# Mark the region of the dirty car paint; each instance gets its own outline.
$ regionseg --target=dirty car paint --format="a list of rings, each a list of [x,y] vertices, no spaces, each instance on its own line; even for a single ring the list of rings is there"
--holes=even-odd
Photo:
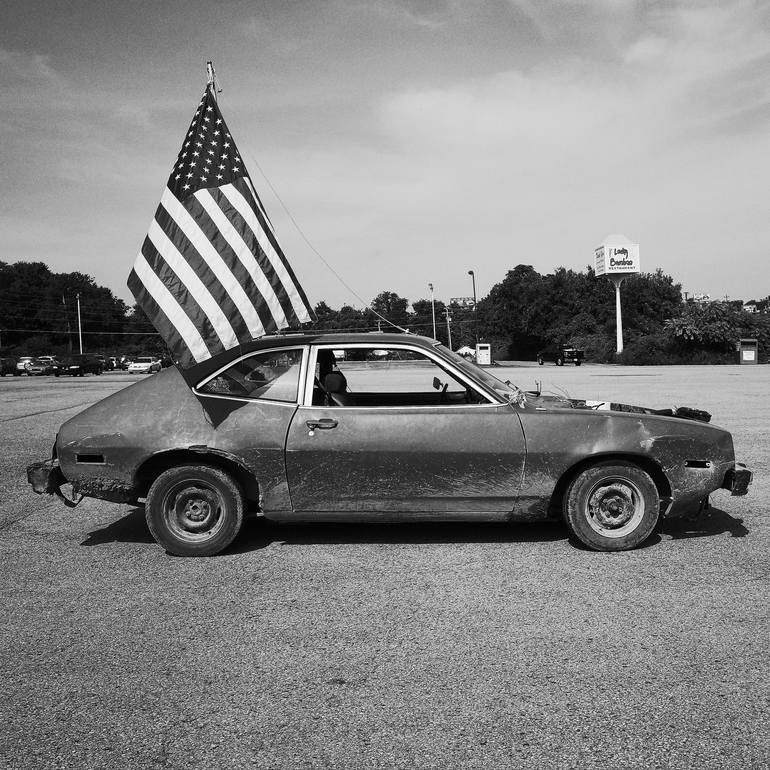
[[[517,390],[507,399],[484,372],[473,382],[488,395],[489,403],[445,407],[373,408],[320,407],[302,403],[284,403],[194,394],[192,386],[241,354],[267,349],[304,346],[305,366],[311,345],[369,341],[368,335],[310,335],[264,338],[183,373],[172,367],[104,399],[62,425],[56,440],[57,470],[34,470],[34,490],[50,492],[63,478],[72,483],[75,493],[118,502],[132,502],[145,495],[155,469],[181,463],[222,462],[259,490],[249,500],[249,505],[276,519],[303,518],[314,512],[334,518],[369,512],[384,514],[420,513],[431,516],[537,519],[552,514],[558,492],[578,467],[610,457],[637,463],[652,472],[669,515],[703,504],[709,494],[737,478],[734,493],[744,494],[752,474],[736,469],[731,434],[705,422],[657,415],[636,407],[624,412],[596,411],[582,402],[543,398]],[[422,337],[378,334],[378,343],[431,351],[472,378],[474,369]],[[328,418],[339,423],[334,431],[312,431],[306,423]],[[299,394],[311,391],[313,372],[306,390],[300,382]]]
[[[104,399],[62,425],[57,440],[57,453],[62,471],[77,493],[118,502],[129,502],[141,496],[140,473],[143,464],[168,452],[183,450],[201,455],[212,454],[227,458],[254,475],[267,505],[278,509],[289,506],[283,458],[286,431],[295,407],[261,402],[235,402],[234,407],[215,428],[204,406],[209,399],[196,397],[175,368],[169,368],[154,376],[137,383]],[[104,464],[85,464],[78,461],[78,455],[88,455],[97,450],[103,455]]]

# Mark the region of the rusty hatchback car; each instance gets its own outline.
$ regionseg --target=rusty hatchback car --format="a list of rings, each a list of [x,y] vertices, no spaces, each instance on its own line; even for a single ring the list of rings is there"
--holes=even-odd
[[[252,512],[277,521],[443,520],[530,521],[562,516],[572,535],[591,549],[610,551],[634,548],[650,537],[660,518],[699,510],[716,489],[745,495],[752,474],[735,460],[731,433],[703,422],[709,416],[691,409],[661,415],[649,409],[549,398],[502,381],[431,339],[411,335],[354,333],[341,335],[290,334],[265,337],[181,372],[175,366],[113,394],[60,426],[51,459],[29,467],[27,476],[35,491],[61,494],[60,486],[69,481],[75,494],[117,502],[144,503],[148,527],[159,544],[176,555],[213,555],[225,549],[237,536],[245,513]]]

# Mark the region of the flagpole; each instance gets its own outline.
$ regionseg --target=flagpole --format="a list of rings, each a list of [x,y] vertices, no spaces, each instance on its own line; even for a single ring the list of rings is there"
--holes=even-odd
[[[215,101],[217,101],[217,93],[222,91],[217,88],[218,82],[217,82],[215,70],[212,61],[207,61],[207,73],[208,81],[207,86],[210,90]]]

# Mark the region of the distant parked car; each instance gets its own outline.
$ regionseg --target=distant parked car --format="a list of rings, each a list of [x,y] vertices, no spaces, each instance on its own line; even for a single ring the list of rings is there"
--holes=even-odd
[[[34,360],[34,356],[23,356],[18,358],[16,368],[16,376],[19,376],[23,374],[29,374],[28,369],[31,364]]]
[[[62,375],[82,376],[88,372],[99,376],[102,372],[102,364],[97,358],[87,355],[77,355],[65,359],[57,364],[54,370],[54,375],[58,377]]]
[[[141,356],[135,358],[128,368],[128,372],[134,374],[149,374],[161,371],[161,364],[159,359],[147,356]]]
[[[31,376],[36,376],[49,375],[54,373],[54,359],[51,357],[38,357],[29,364],[27,368],[27,373]]]
[[[16,375],[20,373],[17,370],[17,359],[12,357],[4,357],[0,359],[0,376],[4,376],[7,374]]]

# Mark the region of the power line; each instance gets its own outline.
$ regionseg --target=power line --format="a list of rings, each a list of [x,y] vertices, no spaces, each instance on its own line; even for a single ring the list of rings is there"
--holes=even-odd
[[[120,332],[98,331],[89,331],[83,330],[81,334],[113,336],[162,336],[157,332]],[[1,327],[0,331],[5,332],[39,333],[52,334],[63,336],[67,335],[66,331],[46,329],[31,329],[9,328]]]
[[[248,152],[248,157],[252,160],[269,187],[294,226],[300,236],[311,250],[333,274],[348,291],[360,302],[364,305],[382,320],[402,332],[406,332],[406,330],[391,321],[377,311],[368,303],[344,280],[315,247],[308,238],[272,184],[264,171],[252,153]]]

